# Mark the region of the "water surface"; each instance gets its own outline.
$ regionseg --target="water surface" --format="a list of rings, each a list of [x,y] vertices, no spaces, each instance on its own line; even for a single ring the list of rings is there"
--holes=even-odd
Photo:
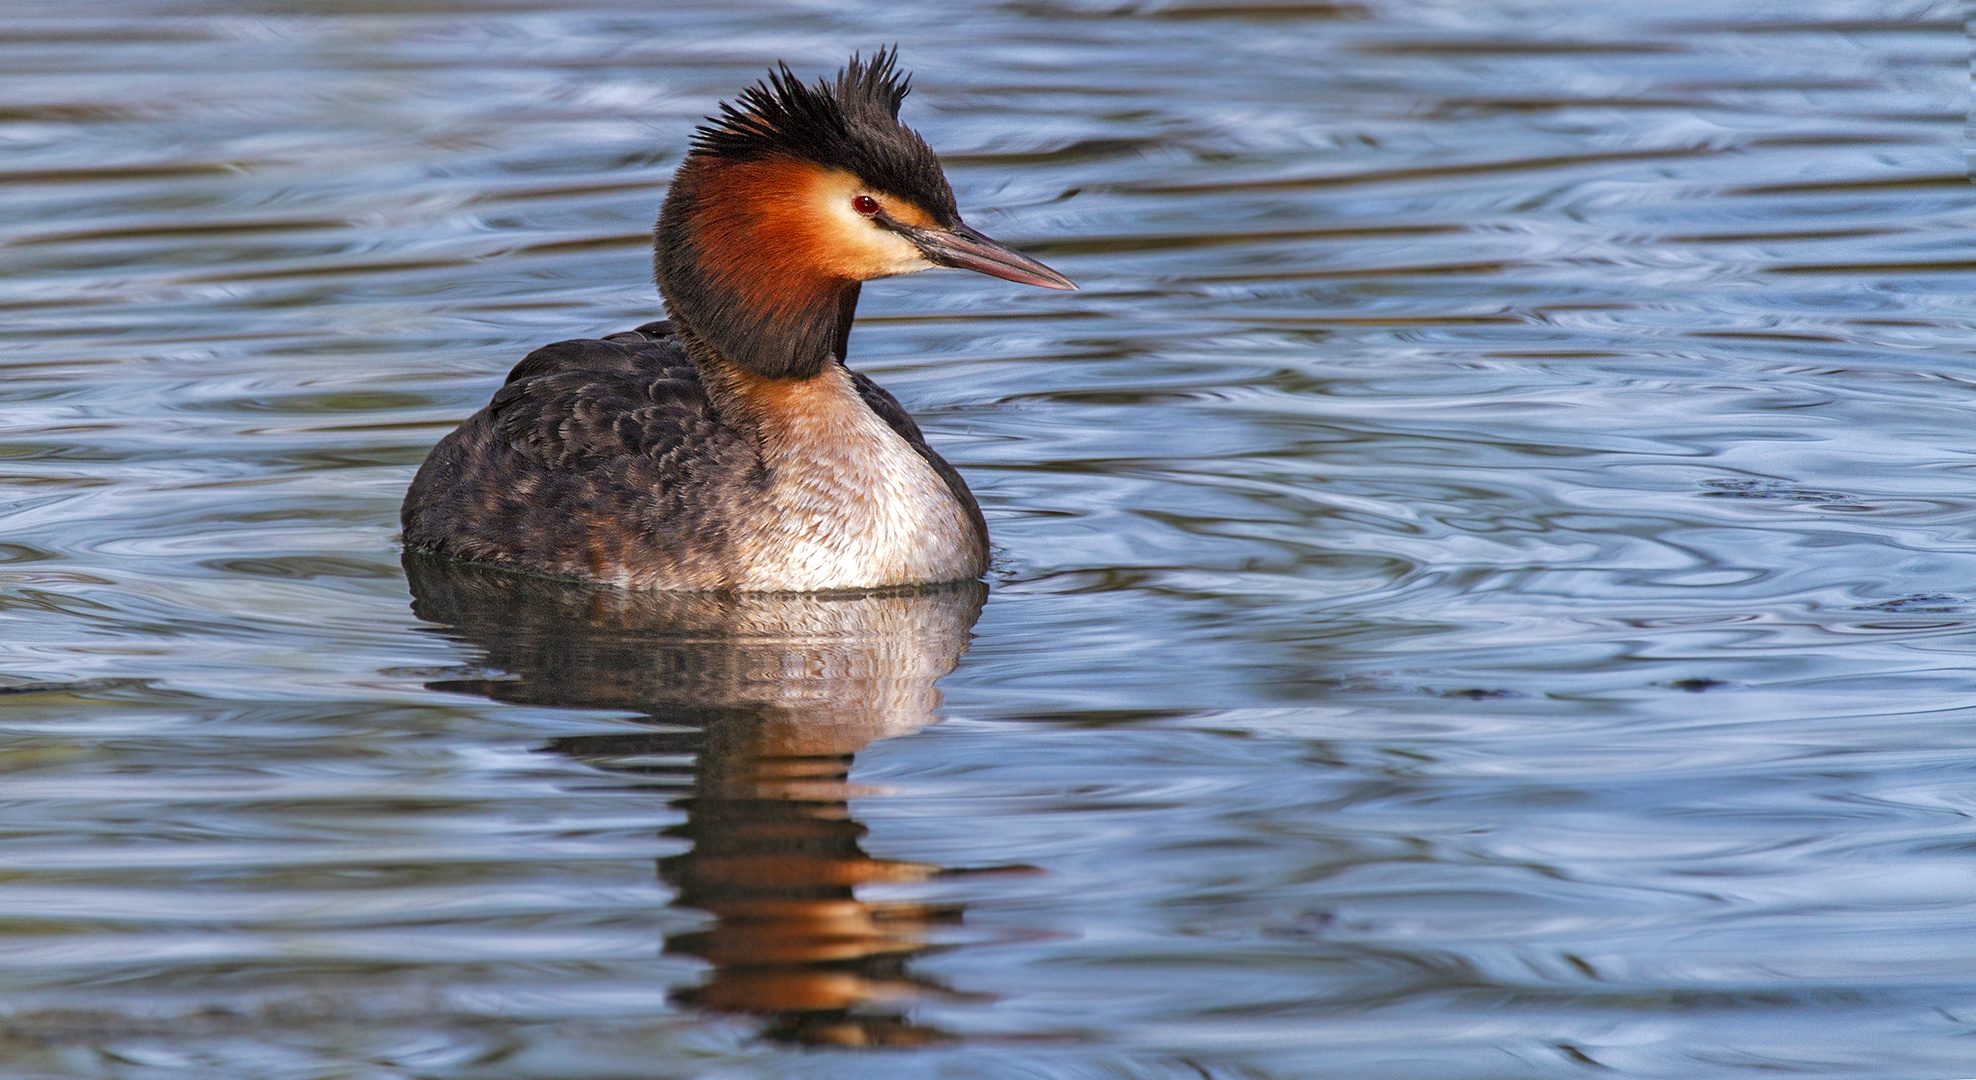
[[[6,4],[0,58],[0,1038],[8,1075],[62,1077],[1664,1077],[1976,1075],[1976,476],[1970,187],[1961,146],[1969,52],[1955,5],[1812,2],[917,5],[173,2],[148,4]],[[779,58],[810,75],[893,41],[917,77],[906,115],[941,152],[968,220],[1078,279],[1076,295],[945,272],[867,286],[852,361],[898,394],[980,495],[998,546],[988,591],[735,607],[587,593],[400,559],[396,504],[423,453],[532,346],[649,321],[648,227],[692,124]]]

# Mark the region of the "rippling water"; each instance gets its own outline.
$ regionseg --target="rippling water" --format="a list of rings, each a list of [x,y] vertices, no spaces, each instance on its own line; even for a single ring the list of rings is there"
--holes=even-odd
[[[0,65],[0,1071],[44,1077],[1380,1077],[1976,1076],[1976,461],[1970,186],[1960,145],[1969,53],[1955,4],[1550,2],[826,4],[103,2],[5,5]],[[744,605],[598,594],[416,562],[400,567],[395,508],[417,462],[529,347],[653,319],[647,229],[691,125],[779,58],[812,75],[893,40],[918,78],[906,115],[942,152],[968,218],[1077,278],[1077,295],[941,273],[867,287],[852,360],[900,395],[979,493],[999,545],[989,591]]]

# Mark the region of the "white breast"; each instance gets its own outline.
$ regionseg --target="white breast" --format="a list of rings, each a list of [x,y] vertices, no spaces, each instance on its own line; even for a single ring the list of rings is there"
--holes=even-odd
[[[985,570],[985,556],[966,510],[927,461],[863,402],[845,369],[833,363],[825,373],[779,395],[764,429],[763,460],[769,470],[772,517],[750,537],[735,588],[802,591],[866,588],[960,580],[977,577]]]

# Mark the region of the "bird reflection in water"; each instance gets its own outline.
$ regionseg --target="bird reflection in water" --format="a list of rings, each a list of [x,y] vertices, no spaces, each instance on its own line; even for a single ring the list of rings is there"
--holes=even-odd
[[[910,1022],[905,1013],[914,999],[957,994],[906,969],[911,958],[929,951],[929,930],[960,918],[959,907],[862,900],[859,884],[921,880],[953,872],[923,864],[873,859],[859,845],[865,829],[850,816],[848,774],[855,752],[876,739],[910,733],[929,723],[940,699],[934,682],[957,664],[987,592],[979,582],[872,595],[636,593],[504,572],[414,551],[405,559],[417,615],[483,651],[496,676],[428,684],[512,703],[635,710],[653,721],[650,733],[555,738],[553,751],[617,772],[673,772],[688,754],[697,757],[691,797],[678,801],[688,819],[668,833],[692,841],[690,851],[659,861],[658,875],[677,890],[679,903],[714,915],[710,928],[668,938],[666,950],[702,958],[713,966],[707,982],[676,997],[693,1007],[761,1017],[769,1038],[807,1044],[898,1045],[946,1039],[946,1033]]]

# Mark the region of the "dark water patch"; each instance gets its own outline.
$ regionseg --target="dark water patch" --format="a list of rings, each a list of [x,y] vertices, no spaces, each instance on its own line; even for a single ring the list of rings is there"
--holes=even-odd
[[[1916,612],[1923,613],[1940,613],[1963,611],[1968,603],[1967,598],[1946,594],[1924,594],[1897,598],[1876,603],[1855,606],[1854,610],[1902,613]]]
[[[1903,19],[1841,19],[1796,21],[1785,19],[1756,19],[1714,22],[1672,21],[1663,25],[1670,31],[1685,32],[1744,34],[1962,34],[1965,25],[1960,21],[1920,15]]]
[[[943,154],[942,161],[948,168],[958,165],[987,168],[1043,165],[1105,160],[1135,155],[1164,147],[1163,141],[1126,139],[1084,139],[1062,146],[1030,151],[977,151]]]
[[[621,248],[634,248],[648,250],[652,242],[651,232],[573,239],[531,244],[513,250],[512,254],[569,254]]]
[[[1832,194],[1854,192],[1948,189],[1965,190],[1970,182],[1966,175],[1939,174],[1918,176],[1868,177],[1847,180],[1747,185],[1724,192],[1730,195],[1807,194]]]
[[[349,221],[305,219],[274,219],[263,221],[238,221],[181,225],[156,222],[129,226],[72,230],[15,236],[5,242],[10,246],[22,246],[178,238],[212,238],[232,235],[335,230],[351,227]]]
[[[1747,499],[1790,503],[1843,504],[1856,502],[1856,497],[1843,493],[1813,490],[1795,486],[1788,481],[1760,479],[1704,481],[1704,497]]]
[[[267,163],[233,162],[186,162],[182,163],[138,163],[68,168],[16,168],[0,170],[0,180],[10,184],[29,185],[58,185],[85,184],[131,180],[175,180],[203,176],[229,176]]]
[[[1727,681],[1703,677],[1692,677],[1672,681],[1662,684],[1670,688],[1691,693],[1699,693],[1723,689],[1735,685]]]
[[[1164,4],[1152,5],[1139,9],[1139,13],[1151,18],[1163,20],[1188,21],[1204,19],[1232,19],[1241,20],[1366,19],[1372,17],[1372,10],[1366,6],[1354,4],[1307,3],[1288,2],[1279,4],[1247,4],[1239,3],[1206,5]]]
[[[1688,48],[1675,42],[1538,40],[1518,39],[1470,39],[1457,41],[1418,41],[1374,42],[1359,46],[1359,50],[1374,55],[1418,55],[1537,56],[1556,55],[1573,56],[1607,54],[1650,55],[1685,52]]]
[[[1503,173],[1526,174],[1530,172],[1633,161],[1662,160],[1716,152],[1701,148],[1669,148],[1661,149],[1567,156],[1563,155],[1516,160],[1487,160],[1445,165],[1371,171],[1366,173],[1319,175],[1229,183],[1222,182],[1191,185],[1137,185],[1124,189],[1125,193],[1156,195],[1208,195],[1285,191]]]

